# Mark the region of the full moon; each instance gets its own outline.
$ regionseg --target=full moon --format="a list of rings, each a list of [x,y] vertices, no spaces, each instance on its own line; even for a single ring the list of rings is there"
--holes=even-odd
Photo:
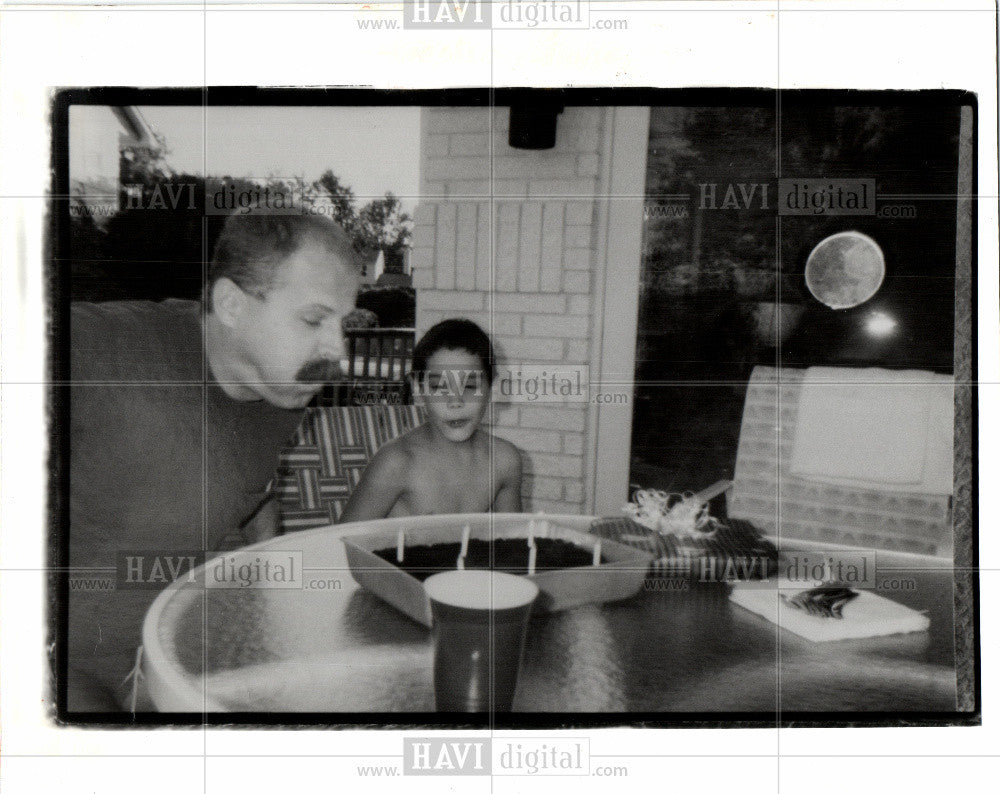
[[[878,244],[868,236],[856,231],[847,231],[830,236],[819,243],[810,254],[804,271],[807,287],[816,299],[833,309],[851,308],[865,302],[877,292],[883,281],[885,273],[884,256]]]

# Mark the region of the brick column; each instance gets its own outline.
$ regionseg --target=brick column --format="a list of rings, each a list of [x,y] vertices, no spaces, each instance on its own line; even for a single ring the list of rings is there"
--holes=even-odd
[[[416,211],[412,262],[417,298],[417,336],[439,320],[460,316],[475,320],[491,334],[502,363],[553,366],[589,363],[594,326],[595,199],[599,194],[600,155],[606,109],[569,107],[558,118],[556,148],[544,151],[513,150],[507,145],[509,109],[431,108],[423,109],[421,147],[421,190],[423,198]],[[588,433],[587,405],[578,403],[513,403],[500,406],[494,432],[520,446],[526,458],[525,510],[579,513],[585,506],[583,480]]]

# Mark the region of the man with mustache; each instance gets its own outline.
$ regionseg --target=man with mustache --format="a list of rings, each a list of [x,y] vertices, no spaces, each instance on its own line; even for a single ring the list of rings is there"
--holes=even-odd
[[[336,377],[345,348],[340,321],[353,307],[359,283],[360,264],[346,232],[324,217],[236,214],[227,219],[208,269],[202,304],[186,301],[73,304],[70,328],[70,493],[67,711],[107,711],[127,704],[127,677],[135,659],[144,613],[167,581],[162,572],[190,553],[215,551],[224,537],[243,527],[247,542],[272,535],[277,514],[266,491],[280,452],[296,429],[305,407],[325,382]],[[116,578],[116,589],[103,591],[85,583],[97,573]]]

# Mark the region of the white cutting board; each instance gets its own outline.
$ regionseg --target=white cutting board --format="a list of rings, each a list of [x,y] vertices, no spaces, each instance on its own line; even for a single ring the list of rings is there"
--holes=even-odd
[[[773,583],[748,582],[734,584],[730,599],[738,605],[810,641],[819,642],[873,637],[922,631],[929,629],[930,621],[926,615],[868,590],[858,590],[858,596],[843,606],[841,619],[815,616],[785,604],[778,593],[783,593],[789,598],[807,589],[791,583],[779,583],[777,589]]]

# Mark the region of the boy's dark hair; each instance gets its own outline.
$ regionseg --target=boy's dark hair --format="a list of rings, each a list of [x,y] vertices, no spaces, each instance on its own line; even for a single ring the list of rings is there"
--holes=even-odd
[[[476,323],[464,318],[452,318],[438,323],[428,330],[414,347],[412,358],[412,374],[416,377],[422,377],[426,371],[428,361],[438,350],[463,350],[478,358],[486,377],[488,385],[492,385],[495,375],[495,357],[493,347],[489,337]]]
[[[216,243],[212,260],[209,266],[204,292],[204,302],[208,311],[212,310],[211,302],[212,288],[220,278],[228,278],[246,292],[263,299],[273,287],[278,266],[297,251],[307,241],[316,240],[351,267],[360,269],[358,256],[347,233],[338,225],[326,217],[315,215],[280,215],[264,212],[234,213],[228,217]]]

